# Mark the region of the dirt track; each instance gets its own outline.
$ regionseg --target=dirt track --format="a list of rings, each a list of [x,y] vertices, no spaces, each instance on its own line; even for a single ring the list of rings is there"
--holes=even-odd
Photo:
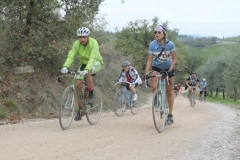
[[[208,103],[199,103],[193,108],[189,107],[188,99],[178,96],[174,105],[174,124],[166,127],[162,133],[158,133],[155,128],[152,120],[151,105],[147,104],[145,107],[141,108],[138,114],[134,116],[129,110],[121,117],[116,117],[114,113],[106,114],[102,116],[96,125],[89,125],[85,116],[81,122],[73,122],[69,129],[64,131],[60,128],[58,120],[54,120],[14,125],[8,125],[0,126],[0,160],[31,160],[36,159],[45,160],[50,159],[57,160],[74,159],[84,160],[93,159],[108,160],[129,159],[133,160],[138,159],[148,160],[163,159],[184,159],[188,160],[197,159],[203,160],[216,159],[240,159],[240,111],[225,107],[221,105]]]

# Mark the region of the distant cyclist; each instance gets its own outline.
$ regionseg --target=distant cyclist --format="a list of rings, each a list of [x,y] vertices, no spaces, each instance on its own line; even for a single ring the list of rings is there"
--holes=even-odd
[[[135,89],[138,85],[142,84],[142,80],[139,75],[136,69],[134,69],[131,65],[130,67],[130,62],[128,61],[124,61],[121,66],[124,68],[122,70],[117,81],[118,82],[127,82],[131,83],[131,84],[127,86],[127,89],[131,91],[133,94],[132,100],[135,101],[137,100],[137,96],[136,89]]]
[[[179,94],[181,89],[181,85],[179,84],[177,84],[177,92],[179,96]]]
[[[202,95],[204,91],[204,96],[206,100],[207,87],[207,83],[205,77],[201,83],[200,81],[200,93],[199,100]]]
[[[173,119],[172,110],[173,112],[174,95],[173,91],[174,77],[175,73],[174,69],[177,59],[177,55],[174,43],[173,42],[168,40],[167,37],[167,31],[163,26],[159,25],[157,25],[154,29],[155,40],[152,41],[149,46],[148,60],[147,60],[145,72],[145,77],[147,77],[147,74],[151,68],[153,70],[152,75],[156,75],[160,72],[163,71],[167,71],[170,79],[171,84],[167,83],[166,88],[166,93],[169,106],[169,113],[167,119],[168,126],[174,123]],[[157,78],[152,78],[151,81],[151,85],[152,83],[151,89],[153,93],[157,88]]]
[[[173,88],[173,90],[177,92],[177,85],[175,84]]]
[[[177,85],[175,84],[173,88],[174,92],[175,95],[173,96],[178,96],[177,95]],[[177,97],[175,97],[175,98],[176,98]]]
[[[92,76],[91,74],[94,74],[98,72],[101,68],[103,64],[103,60],[101,55],[100,55],[98,42],[93,38],[89,37],[90,31],[89,29],[85,27],[80,27],[76,32],[76,34],[78,38],[73,44],[71,49],[68,53],[67,58],[64,64],[63,63],[63,68],[61,69],[61,73],[67,73],[69,68],[72,64],[76,56],[78,56],[80,60],[80,66],[78,70],[83,72],[84,76],[80,76],[80,74],[77,78],[76,85],[78,93],[82,93],[83,89],[83,78],[86,77],[86,81],[88,90],[89,92],[89,96],[88,103],[94,103],[94,97],[93,90],[94,86]],[[79,109],[77,115],[76,114],[75,120],[81,120],[80,111],[80,109],[82,105],[79,101],[78,104]]]
[[[188,78],[186,82],[186,86],[189,88],[188,92],[188,94],[189,92],[188,97],[192,91],[192,88],[195,96],[196,89],[192,87],[199,87],[199,78],[198,78],[196,73],[192,73]]]

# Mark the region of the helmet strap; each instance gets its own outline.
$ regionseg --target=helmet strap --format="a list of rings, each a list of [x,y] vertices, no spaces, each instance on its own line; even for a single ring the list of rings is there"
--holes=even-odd
[[[162,42],[165,38],[164,36],[161,40],[157,40],[157,42]]]

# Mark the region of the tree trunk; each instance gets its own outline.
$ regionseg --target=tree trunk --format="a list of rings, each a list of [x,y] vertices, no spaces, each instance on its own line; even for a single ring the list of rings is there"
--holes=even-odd
[[[227,99],[229,99],[229,94],[230,96],[229,91],[228,89],[227,95]]]
[[[210,97],[214,96],[213,95],[213,91],[211,89],[210,93]]]
[[[237,88],[234,88],[234,100],[236,103],[237,99]]]
[[[27,37],[28,37],[30,30],[31,20],[33,9],[34,4],[34,0],[31,0],[30,2],[29,11],[27,15],[25,29],[23,34],[25,36],[23,36],[21,36],[19,41],[17,42],[12,51],[14,52],[20,49],[21,47],[22,38]]]
[[[218,88],[216,88],[216,97],[218,97]]]
[[[24,34],[27,38],[28,37],[30,30],[31,23],[32,11],[33,13],[34,0],[31,0],[30,3],[28,15],[27,14],[25,29]]]
[[[225,99],[225,93],[223,89],[223,99]]]

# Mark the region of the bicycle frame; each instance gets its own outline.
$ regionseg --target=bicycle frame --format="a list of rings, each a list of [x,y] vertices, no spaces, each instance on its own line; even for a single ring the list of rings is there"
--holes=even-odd
[[[166,71],[160,71],[158,75],[150,76],[148,77],[151,78],[156,77],[157,79],[157,90],[161,91],[161,92],[163,96],[162,97],[162,101],[160,101],[164,104],[165,104],[166,94],[166,80],[168,85],[169,85],[169,79],[168,75]],[[146,88],[148,87],[146,86],[151,87],[148,83],[148,82],[145,78],[145,84]],[[146,74],[149,74],[151,72],[153,71],[151,71]],[[165,76],[166,74],[166,77],[163,78],[163,76]]]
[[[66,74],[61,74],[61,76],[65,76],[73,78],[72,83],[71,81],[71,86],[73,89],[75,94],[75,98],[77,97],[81,102],[83,105],[85,104],[85,99],[86,101],[85,94],[89,94],[87,93],[85,93],[86,81],[85,83],[84,79],[82,80],[84,85],[83,87],[84,89],[82,93],[80,93],[80,96],[77,96],[76,93],[76,84],[75,86],[77,79],[77,77],[80,73],[76,71],[71,71],[73,72],[70,72]],[[60,75],[58,75],[57,78],[58,78],[57,81],[61,82],[60,78],[59,80]],[[85,108],[84,106],[82,107]]]
[[[123,103],[124,105],[125,97],[127,97],[127,102],[125,102],[129,107],[133,104],[132,101],[132,92],[131,91],[127,89],[126,85],[124,85],[124,83],[127,84],[132,84],[128,82],[118,82],[114,85],[120,84],[119,83],[123,84],[121,87],[122,93],[120,101],[122,101],[122,105]]]

